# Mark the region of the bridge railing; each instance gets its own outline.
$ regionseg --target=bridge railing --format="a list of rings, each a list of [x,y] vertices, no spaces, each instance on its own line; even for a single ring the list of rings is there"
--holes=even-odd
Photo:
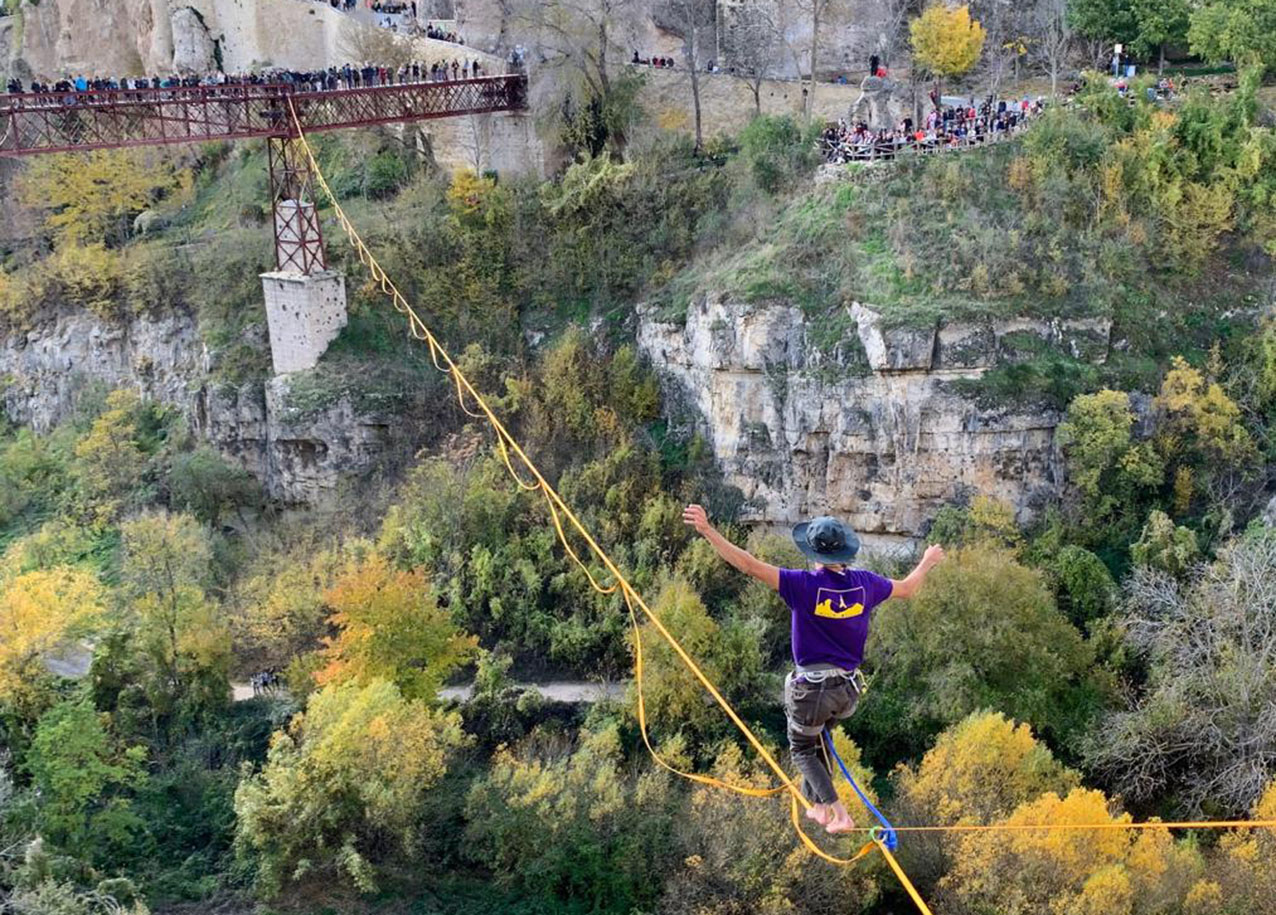
[[[0,155],[18,156],[49,152],[170,144],[287,135],[294,130],[288,110],[290,99],[305,129],[315,131],[421,120],[458,115],[520,110],[526,107],[526,78],[522,73],[445,81],[430,81],[347,89],[315,90],[307,86],[288,83],[21,93],[0,96]]]

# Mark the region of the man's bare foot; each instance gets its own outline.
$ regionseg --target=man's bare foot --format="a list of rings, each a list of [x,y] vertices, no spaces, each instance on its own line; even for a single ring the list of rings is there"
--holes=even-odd
[[[820,804],[813,804],[805,810],[806,816],[821,826],[827,827],[830,820],[833,815],[830,805]]]
[[[856,827],[853,819],[842,803],[838,802],[831,806],[831,815],[825,823],[826,831],[832,834],[840,834],[854,831]]]

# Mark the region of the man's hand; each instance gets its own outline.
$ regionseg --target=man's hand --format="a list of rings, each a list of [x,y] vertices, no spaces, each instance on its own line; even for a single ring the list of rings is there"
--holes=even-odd
[[[731,543],[712,527],[708,519],[705,509],[697,504],[690,504],[683,510],[683,523],[691,527],[707,539],[719,555],[735,568],[761,581],[773,590],[779,590],[779,570],[775,567],[758,560],[745,550]]]
[[[901,598],[911,598],[918,592],[930,570],[946,558],[943,548],[938,545],[931,545],[925,551],[921,559],[913,570],[905,579],[892,581],[892,597]]]
[[[704,508],[697,504],[691,504],[684,509],[683,516],[684,524],[693,527],[699,534],[706,535],[712,528]]]

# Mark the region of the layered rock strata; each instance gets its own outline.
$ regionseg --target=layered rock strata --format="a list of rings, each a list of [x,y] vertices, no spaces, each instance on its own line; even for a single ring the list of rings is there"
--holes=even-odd
[[[1062,490],[1062,473],[1054,435],[1061,416],[1054,410],[983,406],[958,391],[957,380],[976,378],[993,366],[1021,358],[1044,344],[1098,362],[1106,357],[1111,324],[1100,319],[1057,322],[1021,320],[922,328],[888,328],[876,310],[854,302],[847,307],[846,331],[831,341],[828,326],[814,326],[797,307],[752,305],[712,295],[693,304],[683,322],[662,321],[654,308],[642,310],[638,344],[660,373],[674,415],[689,416],[708,440],[728,481],[744,491],[748,519],[780,526],[821,512],[840,515],[870,537],[893,540],[918,535],[942,505],[980,492],[1008,503],[1026,520]]]

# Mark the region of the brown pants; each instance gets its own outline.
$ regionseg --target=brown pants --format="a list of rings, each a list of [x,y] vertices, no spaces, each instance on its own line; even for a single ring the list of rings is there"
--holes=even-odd
[[[829,722],[852,716],[860,695],[848,679],[838,676],[831,676],[819,683],[811,683],[798,679],[791,672],[785,679],[784,704],[787,721],[787,733],[793,759],[803,777],[803,795],[814,803],[827,804],[837,800],[827,756],[822,746],[822,734]]]

